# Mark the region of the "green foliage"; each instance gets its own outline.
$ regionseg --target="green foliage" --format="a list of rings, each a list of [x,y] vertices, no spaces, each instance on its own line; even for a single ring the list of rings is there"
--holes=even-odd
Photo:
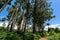
[[[1,27],[0,30],[0,40],[24,40],[22,39],[27,40],[32,40],[34,37],[34,40],[37,40],[42,37],[40,35],[35,33],[34,35],[32,32],[26,32],[21,34],[23,35],[16,33],[18,32],[12,31],[14,32],[7,32],[5,28],[3,27]]]
[[[7,34],[7,38],[6,36],[5,40],[22,40],[22,37],[17,34],[18,33],[8,32]]]
[[[49,35],[54,35],[55,33],[53,30],[49,32]]]
[[[5,28],[0,26],[0,31],[2,31],[2,32],[6,30]]]
[[[56,33],[53,35],[48,37],[48,40],[60,40],[60,34]]]
[[[22,40],[22,37],[18,35],[20,34],[18,34],[14,32],[7,32],[5,28],[4,27],[0,27],[0,40]]]
[[[55,28],[55,32],[58,33],[60,32],[60,29],[59,28]]]
[[[0,0],[0,11],[4,9],[3,8],[8,4],[11,5],[11,1],[13,0]]]
[[[26,32],[24,35],[24,39],[27,40],[32,40],[34,37],[34,40],[40,40],[38,39],[42,37],[38,34],[34,33],[34,34],[30,32]]]
[[[34,40],[39,40],[41,38],[40,34],[33,34],[34,36]]]
[[[5,32],[0,32],[0,40],[5,40],[7,33]]]
[[[33,35],[32,37],[33,34],[29,32],[28,32],[24,34],[24,39],[27,40],[32,40]]]
[[[47,31],[44,31],[43,33],[43,37],[44,36],[46,37],[50,35],[49,34]]]
[[[48,40],[60,40],[60,32],[59,31],[60,29],[56,28],[56,29],[49,31],[49,33]]]

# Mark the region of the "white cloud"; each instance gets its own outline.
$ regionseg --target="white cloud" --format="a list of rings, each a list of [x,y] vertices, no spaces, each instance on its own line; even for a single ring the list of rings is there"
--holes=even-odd
[[[51,24],[53,25],[45,26],[44,30],[48,30],[48,27],[53,28],[59,28],[60,30],[60,24]],[[8,24],[8,22],[5,22],[6,26],[4,27],[6,28]],[[0,25],[1,27],[4,22],[1,22]],[[17,29],[17,26],[15,25],[14,29]],[[32,25],[29,25],[30,28]]]

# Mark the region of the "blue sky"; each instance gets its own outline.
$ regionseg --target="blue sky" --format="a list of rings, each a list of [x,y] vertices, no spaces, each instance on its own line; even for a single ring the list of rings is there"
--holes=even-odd
[[[12,6],[13,5],[14,5],[15,0],[13,0],[11,3],[11,5],[7,5],[0,13],[0,18],[6,17],[7,16],[9,12],[8,13],[7,8]]]
[[[59,20],[60,12],[60,0],[48,0],[53,3],[52,4],[51,6],[54,10],[53,11],[53,15],[57,16],[56,17],[50,20],[48,23],[53,24],[60,24],[60,18]],[[8,16],[8,11],[6,10],[8,6],[9,8],[9,6],[8,4],[2,11],[1,13],[0,11],[0,18],[5,17],[6,17],[7,14]],[[10,3],[13,5],[10,6],[14,5],[15,0],[14,0]]]
[[[49,0],[52,2],[52,6],[51,6],[54,10],[53,9],[53,13],[56,17],[51,20],[50,23],[53,24],[60,24],[60,18],[59,20],[60,14],[60,0]]]

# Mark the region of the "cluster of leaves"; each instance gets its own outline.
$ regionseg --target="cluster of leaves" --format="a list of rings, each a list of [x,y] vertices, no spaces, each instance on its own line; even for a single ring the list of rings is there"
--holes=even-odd
[[[25,40],[40,40],[38,39],[41,38],[40,34],[38,34],[34,33],[34,34],[30,32],[28,32],[24,34],[24,36]],[[33,38],[34,38],[35,39],[33,39]]]
[[[5,3],[11,4],[9,3],[13,0],[0,0],[0,4],[7,4]]]
[[[53,35],[55,33],[60,33],[60,29],[58,28],[52,29],[54,28],[49,28],[48,31],[50,35]]]
[[[33,34],[34,36],[34,40],[39,40],[41,38],[40,34]]]
[[[47,40],[60,40],[60,29],[58,28],[52,29],[54,28],[49,28]]]
[[[32,40],[34,35],[34,40],[38,40],[41,36],[38,34],[34,34],[30,32],[25,32],[24,34],[23,32],[24,36],[19,34],[15,31],[16,32],[12,31],[14,32],[7,32],[5,28],[3,27],[1,27],[0,30],[0,40],[24,40],[22,39],[27,40]]]
[[[20,36],[18,36],[20,35],[14,32],[7,32],[5,28],[1,27],[3,28],[0,28],[0,40],[22,40],[22,37]]]
[[[54,35],[48,37],[48,40],[60,40],[60,34],[56,33],[54,33]]]
[[[3,8],[8,4],[11,5],[11,1],[13,0],[0,0],[0,11],[4,9]]]

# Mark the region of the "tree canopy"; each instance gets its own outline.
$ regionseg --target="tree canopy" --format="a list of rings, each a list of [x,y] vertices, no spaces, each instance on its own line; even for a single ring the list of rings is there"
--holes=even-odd
[[[53,18],[54,18],[53,14],[52,16],[53,12],[52,8],[50,8],[51,4],[48,2],[46,1],[48,0],[16,0],[16,1],[12,7],[10,7],[7,9],[9,13],[7,17],[7,18],[9,22],[7,28],[8,29],[12,30],[16,24],[17,26],[17,27],[21,32],[23,30],[24,32],[27,26],[27,24],[31,24],[30,23],[32,24],[32,30],[34,34],[36,31],[36,26],[38,29],[40,33],[40,29],[44,30],[42,29],[44,29],[44,25],[43,24],[47,21],[48,21]],[[3,6],[7,4],[10,4],[12,0],[7,0],[9,1],[5,0],[0,0],[0,4],[2,5],[0,8],[1,10],[2,6]]]

